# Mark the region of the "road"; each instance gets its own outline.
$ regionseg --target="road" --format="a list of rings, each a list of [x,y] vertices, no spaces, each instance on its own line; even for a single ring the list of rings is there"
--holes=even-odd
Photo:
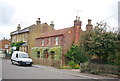
[[[91,80],[98,79],[113,79],[110,77],[106,77],[95,75],[86,74],[82,74],[78,72],[73,72],[65,70],[58,69],[51,67],[44,66],[40,65],[42,66],[36,65],[31,66],[33,67],[26,66],[22,66],[12,65],[10,61],[11,60],[2,60],[2,78],[5,79],[93,79]]]
[[[0,58],[0,80],[2,80],[2,58]]]

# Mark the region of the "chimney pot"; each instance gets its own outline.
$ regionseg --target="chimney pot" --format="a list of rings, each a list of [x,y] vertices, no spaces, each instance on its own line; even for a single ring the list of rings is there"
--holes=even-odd
[[[20,27],[20,24],[18,24],[18,27]]]
[[[54,22],[52,20],[50,26],[53,27],[54,30],[54,23],[53,25]]]
[[[76,16],[76,21],[78,18],[78,16]]]
[[[93,24],[92,26],[91,21],[93,20],[89,19],[88,20],[88,24],[86,25],[86,29],[89,30],[91,30],[93,28]]]
[[[37,23],[37,25],[41,23],[40,18],[37,18],[36,25]]]
[[[40,18],[38,18],[38,21],[40,21]]]
[[[76,16],[76,20],[74,20],[74,26],[81,26],[82,22],[80,21],[80,17]]]
[[[88,24],[86,25],[92,25],[91,22],[93,20],[89,19],[88,20]]]
[[[55,22],[51,21],[51,25],[52,24]]]

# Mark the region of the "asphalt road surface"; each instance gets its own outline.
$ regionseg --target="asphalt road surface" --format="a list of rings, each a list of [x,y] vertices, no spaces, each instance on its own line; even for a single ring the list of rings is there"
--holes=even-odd
[[[77,77],[65,74],[64,74],[57,72],[46,70],[42,68],[38,68],[33,66],[32,67],[26,66],[22,66],[12,65],[10,62],[10,60],[3,60],[3,70],[2,75],[3,77],[1,78],[6,79],[84,79],[84,77]]]
[[[80,73],[76,74],[72,72],[68,72],[64,70],[61,70],[53,68],[47,68],[47,65],[46,67],[45,65],[46,68],[43,67],[45,66],[39,66],[39,68],[37,65],[33,65],[32,67],[27,66],[23,66],[13,65],[11,64],[10,60],[4,60],[3,58],[2,63],[2,79],[92,79],[94,81],[96,79],[112,79],[109,77],[104,77],[93,75],[95,76],[80,75]]]

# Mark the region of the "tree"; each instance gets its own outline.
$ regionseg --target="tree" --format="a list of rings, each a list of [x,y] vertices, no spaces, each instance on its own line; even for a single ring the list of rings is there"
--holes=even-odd
[[[15,44],[14,41],[11,45],[13,48],[15,46],[16,47],[16,51],[19,51],[19,47],[26,42],[20,41],[20,42],[16,42]]]
[[[115,57],[115,54],[120,51],[120,49],[118,45],[120,45],[120,43],[118,39],[118,35],[119,36],[117,32],[108,31],[106,25],[106,23],[97,23],[97,26],[95,27],[94,28],[92,31],[86,33],[83,37],[82,44],[85,49],[86,53],[92,55],[97,55],[99,58],[101,62],[101,63],[110,62],[114,61],[115,59],[116,58],[112,58],[110,57]]]
[[[66,58],[70,61],[74,61],[75,64],[79,64],[84,62],[88,60],[88,59],[84,50],[84,49],[79,46],[77,46],[73,44],[72,45],[70,49],[69,49],[65,55]]]

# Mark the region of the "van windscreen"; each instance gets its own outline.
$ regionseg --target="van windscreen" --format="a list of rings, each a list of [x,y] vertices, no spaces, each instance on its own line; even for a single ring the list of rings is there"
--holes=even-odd
[[[19,56],[21,58],[28,58],[28,54],[24,54],[20,53]]]

